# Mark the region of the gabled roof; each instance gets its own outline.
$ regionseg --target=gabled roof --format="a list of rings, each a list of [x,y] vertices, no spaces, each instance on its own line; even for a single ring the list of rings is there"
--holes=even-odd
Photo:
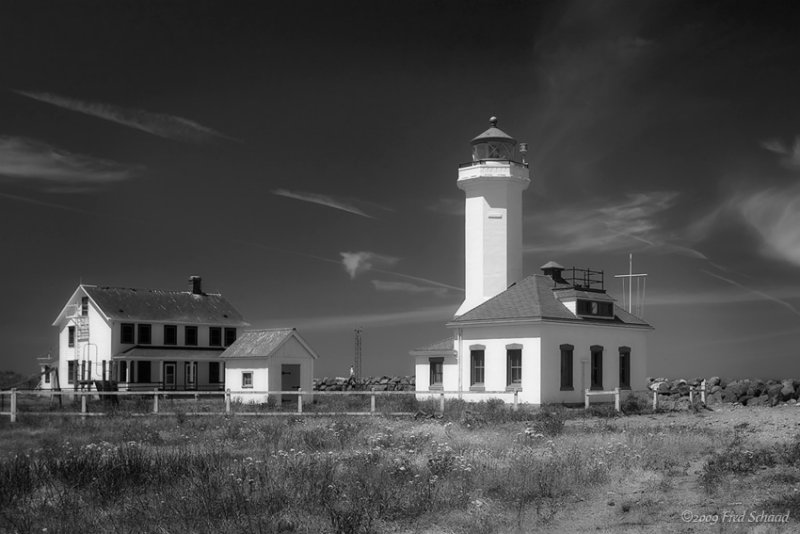
[[[418,355],[422,356],[429,355],[438,355],[455,354],[454,345],[454,341],[452,337],[447,338],[423,347],[413,349],[410,351],[410,355]]]
[[[292,338],[296,339],[308,352],[315,360],[318,356],[300,336],[294,328],[284,328],[282,329],[269,329],[245,331],[237,340],[222,353],[221,358],[260,358],[269,357]]]
[[[80,285],[69,301],[70,303],[79,292],[87,295],[107,320],[138,322],[170,322],[186,324],[206,324],[232,326],[248,326],[242,316],[222,295],[209,293],[195,294],[188,291],[173,291],[149,289],[142,289]],[[67,305],[53,324],[57,325],[66,317]]]
[[[506,290],[469,311],[453,319],[447,326],[462,326],[466,323],[488,323],[522,321],[546,321],[602,324],[610,326],[634,326],[651,328],[648,323],[630,314],[618,306],[614,306],[615,316],[613,320],[597,318],[576,317],[556,296],[556,292],[563,288],[562,284],[555,285],[552,279],[543,275],[532,275],[511,286]],[[601,293],[596,296],[610,298]]]

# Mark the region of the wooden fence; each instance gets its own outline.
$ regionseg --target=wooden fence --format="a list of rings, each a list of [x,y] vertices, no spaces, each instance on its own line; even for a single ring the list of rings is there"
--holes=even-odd
[[[621,391],[627,391],[631,394],[636,393],[640,391],[622,390],[618,387],[613,390],[594,390],[586,389],[584,397],[585,399],[585,409],[589,410],[590,402],[590,397],[595,396],[605,396],[614,395],[615,411],[621,412]],[[695,394],[699,392],[701,403],[706,406],[706,382],[704,379],[699,386],[689,386],[688,392],[690,405],[694,403]],[[657,390],[649,390],[648,388],[647,392],[652,392],[652,406],[654,411],[658,409],[659,405],[659,394]]]
[[[32,416],[78,416],[83,418],[91,416],[106,416],[115,411],[113,407],[120,397],[131,397],[142,400],[152,397],[151,404],[152,408],[146,411],[124,413],[134,416],[157,415],[201,415],[289,416],[298,414],[324,416],[322,415],[350,415],[357,416],[382,414],[396,416],[413,416],[418,412],[386,412],[377,410],[377,397],[413,396],[436,402],[439,414],[445,412],[446,396],[477,396],[487,399],[509,394],[505,391],[466,392],[451,391],[418,392],[414,391],[304,391],[300,390],[284,391],[237,391],[233,392],[229,389],[223,392],[203,391],[166,391],[156,388],[151,391],[90,391],[72,390],[58,391],[36,390],[20,390],[0,391],[0,401],[4,401],[6,396],[10,397],[9,411],[4,411],[5,402],[0,403],[0,416],[9,416],[12,423],[16,421],[19,415]],[[348,396],[369,397],[370,401],[369,411],[306,411],[304,396],[323,397]],[[224,404],[224,411],[163,411],[159,405],[159,399],[173,398],[186,397],[199,401],[200,397],[220,398]],[[247,411],[242,409],[252,405],[245,403],[236,403],[231,400],[233,395],[239,397],[253,395],[279,395],[292,398],[296,397],[296,409],[287,410],[282,407],[270,410]],[[75,398],[80,398],[80,411],[48,410],[20,410],[19,401],[20,396],[44,397],[49,398],[51,405],[57,400],[60,407],[65,397],[71,403]],[[107,409],[100,411],[89,411],[88,400],[102,398]],[[519,408],[518,392],[514,390],[512,408],[516,412]]]

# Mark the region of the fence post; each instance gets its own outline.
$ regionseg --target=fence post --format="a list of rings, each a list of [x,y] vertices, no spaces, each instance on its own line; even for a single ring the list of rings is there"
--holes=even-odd
[[[297,413],[302,415],[303,409],[303,405],[302,390],[298,390],[297,412]]]
[[[371,389],[372,393],[371,392],[371,397],[370,414],[374,414],[376,410],[376,402],[375,389],[373,386]]]
[[[620,388],[616,387],[614,391],[615,399],[615,409],[616,413],[621,411],[621,407]]]
[[[155,388],[154,389],[153,414],[158,414],[159,407],[158,404],[158,390],[159,389]]]
[[[655,412],[658,408],[658,392],[659,391],[655,390],[653,392],[653,409]]]
[[[440,411],[442,415],[444,415],[445,409],[445,399],[444,392],[441,392],[440,395]]]
[[[17,399],[16,392],[17,392],[16,388],[11,388],[10,411],[10,422],[12,423],[16,422],[17,412]]]
[[[225,411],[226,415],[230,414],[231,412],[231,391],[228,387],[225,392]]]
[[[701,391],[700,389],[701,395],[701,402],[705,407],[706,403],[706,381],[704,378],[701,383]]]
[[[586,389],[585,392],[585,409],[588,410],[589,408],[589,389]]]
[[[514,391],[513,402],[513,411],[518,411],[519,407],[519,401],[518,397],[519,391],[515,389]]]
[[[82,419],[85,419],[85,415],[87,412],[87,397],[84,393],[81,396],[81,409]]]

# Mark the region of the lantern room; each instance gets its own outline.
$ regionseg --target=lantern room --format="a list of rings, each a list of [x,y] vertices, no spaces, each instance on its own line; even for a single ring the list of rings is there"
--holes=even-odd
[[[498,120],[494,115],[490,120],[491,127],[487,130],[476,137],[471,141],[472,147],[472,158],[473,162],[477,162],[485,160],[495,160],[516,161],[516,151],[517,141],[496,127]]]

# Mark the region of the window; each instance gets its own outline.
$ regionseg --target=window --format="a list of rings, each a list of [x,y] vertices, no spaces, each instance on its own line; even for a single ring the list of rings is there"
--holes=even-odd
[[[138,361],[136,365],[137,365],[137,383],[147,383],[151,382],[151,361]]]
[[[177,345],[177,325],[164,325],[164,345]]]
[[[242,372],[242,388],[253,388],[253,372],[251,371],[244,371],[246,372]]]
[[[630,389],[630,353],[631,349],[628,347],[619,347],[619,387],[623,389]]]
[[[134,324],[130,323],[121,323],[120,328],[121,326],[120,337],[120,342],[124,344],[134,344]]]
[[[513,347],[507,347],[507,385],[509,386],[520,387],[522,382],[522,349],[515,346]]]
[[[236,338],[236,328],[224,328],[225,340],[225,346],[230,346],[235,342]]]
[[[484,385],[485,371],[485,353],[484,349],[471,349],[470,354],[471,386],[478,388],[482,388]]]
[[[197,366],[197,362],[185,362],[185,384],[188,389],[192,389],[196,388]]]
[[[77,376],[77,362],[73,360],[74,361],[68,361],[67,376],[67,384],[74,384]]]
[[[599,346],[593,346],[590,348],[591,354],[591,389],[602,390],[603,388],[602,382],[603,380],[603,347]]]
[[[583,300],[578,300],[576,305],[577,315],[586,315],[613,318],[613,303],[609,302],[603,302]]]
[[[220,377],[220,362],[209,362],[209,383],[217,383],[221,382]]]
[[[185,345],[190,346],[196,346],[198,343],[198,328],[195,326],[185,326]]]
[[[222,346],[222,331],[221,327],[209,327],[209,346]]]
[[[130,380],[128,374],[128,368],[127,361],[120,361],[118,371],[118,380],[121,382],[129,382]]]
[[[138,344],[142,345],[145,344],[151,344],[152,338],[152,330],[150,324],[138,324]]]
[[[443,385],[443,360],[442,356],[437,358],[430,358],[429,362],[430,368],[430,389],[442,389]]]
[[[88,314],[88,304],[89,300],[88,297],[84,296],[81,300],[81,315],[83,316],[87,316]]]
[[[75,330],[76,332],[75,326],[69,326],[68,329],[68,346],[70,347],[74,347],[75,345]]]
[[[50,373],[51,375],[51,370],[48,366],[47,368],[46,366],[44,376],[44,380],[45,384],[49,384],[51,380]]]
[[[573,390],[573,367],[574,349],[573,345],[565,344],[560,345],[561,361],[561,390]]]

